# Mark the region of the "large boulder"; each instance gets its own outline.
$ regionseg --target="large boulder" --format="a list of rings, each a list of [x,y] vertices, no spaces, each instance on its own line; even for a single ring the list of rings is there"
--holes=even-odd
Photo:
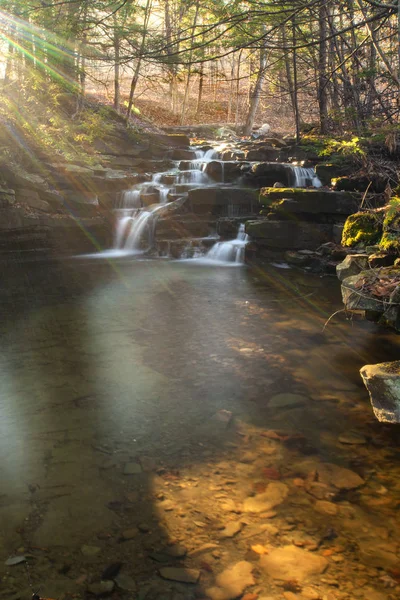
[[[268,186],[272,186],[277,182],[282,182],[285,186],[289,186],[293,184],[293,169],[291,165],[281,163],[269,162],[261,162],[254,165],[244,175],[244,179],[247,184],[252,185],[259,188]]]
[[[209,236],[210,230],[210,225],[208,221],[197,218],[195,215],[189,215],[185,216],[176,216],[172,218],[161,218],[157,220],[155,227],[155,236],[157,240],[166,239],[200,238]]]
[[[257,214],[259,208],[258,201],[258,193],[256,190],[247,188],[207,188],[192,189],[188,193],[188,200],[187,205],[192,213],[203,215],[208,213],[217,217],[226,217],[249,216]]]
[[[283,250],[311,250],[332,239],[332,224],[311,223],[299,221],[283,221],[264,219],[259,219],[255,221],[248,221],[246,224],[246,232],[256,244],[264,246],[272,249]]]
[[[337,215],[351,215],[357,208],[357,203],[352,195],[344,192],[333,192],[328,190],[318,189],[288,188],[277,188],[267,187],[260,190],[260,204],[264,207],[272,207],[275,212],[286,214],[305,214],[316,215],[320,214]]]
[[[395,423],[400,423],[400,360],[394,362],[390,362],[372,365],[365,365],[360,371],[361,376],[370,396],[371,403],[376,417],[380,422]]]
[[[241,162],[231,161],[211,161],[206,163],[204,171],[209,177],[215,181],[219,181],[225,183],[229,183],[234,182],[241,178],[243,174],[242,170],[242,166],[246,164]]]
[[[368,268],[368,254],[349,254],[341,263],[337,265],[336,269],[336,273],[339,280],[342,281],[348,277],[352,276],[357,275],[362,271]]]
[[[348,217],[343,228],[342,239],[342,246],[353,247],[361,244],[364,245],[372,245],[378,242],[382,234],[382,217],[379,213],[363,211],[365,212],[356,212]]]
[[[249,161],[274,161],[278,159],[280,153],[279,149],[266,145],[264,145],[257,148],[248,150],[246,154],[246,159]]]
[[[390,327],[400,331],[400,267],[381,267],[381,268],[362,271],[358,274],[347,278],[342,281],[341,292],[342,290],[342,299],[346,309],[351,310],[365,311],[365,316],[369,319],[378,322],[382,325]]]

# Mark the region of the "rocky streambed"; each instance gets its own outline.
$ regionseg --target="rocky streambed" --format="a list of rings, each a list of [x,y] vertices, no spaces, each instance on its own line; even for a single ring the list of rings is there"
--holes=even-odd
[[[187,263],[163,261],[82,261],[10,267],[9,288],[1,290],[1,301],[8,318],[1,323],[2,344],[0,388],[2,400],[0,530],[2,539],[0,569],[2,598],[23,599],[39,588],[42,596],[64,599],[105,597],[155,600],[234,599],[396,600],[400,592],[400,560],[398,506],[400,500],[398,430],[378,423],[369,409],[357,369],[367,360],[382,356],[389,360],[398,352],[397,339],[363,320],[352,329],[340,320],[323,331],[325,321],[339,301],[336,281],[294,271],[194,268]]]

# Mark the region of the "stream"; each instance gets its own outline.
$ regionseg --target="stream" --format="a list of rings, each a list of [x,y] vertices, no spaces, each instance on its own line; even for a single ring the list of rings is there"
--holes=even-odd
[[[0,569],[2,598],[27,598],[32,593],[29,582],[49,598],[78,598],[113,593],[113,597],[178,600],[243,596],[246,590],[255,598],[306,598],[390,600],[399,597],[400,472],[399,429],[377,423],[357,371],[363,364],[399,358],[399,338],[355,317],[353,323],[340,314],[324,329],[324,323],[341,305],[337,281],[287,270],[216,269],[204,264],[194,270],[188,261],[84,258],[55,263],[3,266],[3,277],[10,285],[1,288],[0,423]],[[27,556],[27,562],[8,566],[5,561]],[[226,580],[239,582],[232,592]]]

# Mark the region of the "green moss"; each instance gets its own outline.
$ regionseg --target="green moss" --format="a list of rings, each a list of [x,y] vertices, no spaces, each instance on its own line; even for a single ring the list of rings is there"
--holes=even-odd
[[[342,246],[353,247],[357,245],[357,244],[370,245],[377,243],[381,237],[382,231],[382,225],[378,216],[374,213],[362,212],[358,212],[348,217],[345,223],[342,235]]]
[[[392,254],[400,254],[400,234],[392,233],[388,232],[384,232],[380,241],[379,246],[382,251]]]

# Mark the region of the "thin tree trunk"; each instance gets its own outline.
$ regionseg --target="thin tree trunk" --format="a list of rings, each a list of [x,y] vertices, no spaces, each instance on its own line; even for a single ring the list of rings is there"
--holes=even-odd
[[[198,92],[196,108],[196,114],[198,114],[199,113],[201,104],[204,86],[204,63],[200,63],[199,81]]]
[[[289,50],[287,42],[285,24],[282,27],[282,42],[285,49],[284,54],[285,67],[286,71],[286,76],[290,98],[291,100],[293,114],[295,123],[296,135],[296,140],[300,137],[299,114],[297,102],[297,94],[294,87],[294,82],[292,77]],[[297,62],[293,59],[293,65]]]
[[[319,48],[318,71],[318,104],[319,108],[320,130],[321,134],[326,134],[328,131],[328,105],[327,86],[328,82],[327,69],[327,9],[326,0],[322,0],[319,11]]]
[[[133,100],[139,77],[142,60],[148,31],[147,30],[150,17],[151,8],[152,4],[152,0],[147,0],[145,11],[145,15],[144,19],[142,39],[136,66],[133,77],[131,83],[127,112],[126,118],[126,122],[128,125],[133,105]]]
[[[230,77],[230,90],[229,94],[228,107],[227,122],[230,123],[232,110],[233,101],[234,85],[235,63],[235,56],[233,53],[232,57],[232,61]]]
[[[293,15],[292,22],[292,31],[293,53],[293,106],[295,122],[295,126],[296,142],[299,143],[300,141],[300,118],[298,100],[298,86],[297,63],[296,40],[296,25],[295,18]]]
[[[115,110],[118,112],[120,111],[120,53],[120,37],[118,29],[117,15],[115,12],[114,17],[114,37],[113,41],[114,49],[114,100],[113,105]]]
[[[240,101],[239,103],[240,91],[240,73],[241,61],[243,50],[242,48],[239,53],[237,65],[236,82],[236,101],[235,122],[235,127],[239,126],[238,125],[239,117],[239,107]]]
[[[193,44],[197,22],[199,10],[199,0],[197,0],[196,5],[195,11],[190,42],[191,48],[189,54],[188,66],[188,70],[185,88],[184,100],[183,100],[181,117],[180,124],[182,125],[184,124],[185,116],[189,95],[191,74],[191,68],[193,52]]]
[[[256,83],[252,92],[250,100],[250,104],[243,133],[246,137],[251,134],[260,99],[262,88],[264,82],[267,62],[266,50],[264,46],[260,51],[260,63]]]

